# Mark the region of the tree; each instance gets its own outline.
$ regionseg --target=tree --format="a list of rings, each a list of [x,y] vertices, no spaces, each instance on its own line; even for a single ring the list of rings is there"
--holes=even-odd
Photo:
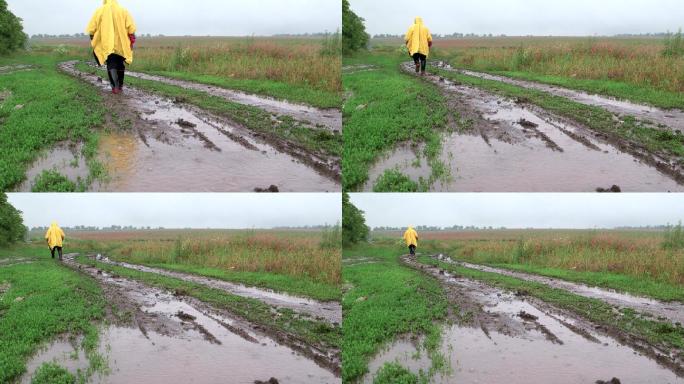
[[[7,194],[0,192],[0,248],[14,243],[23,239],[26,233],[27,229],[23,224],[23,220],[20,211],[13,207],[7,200]]]
[[[0,0],[0,55],[6,55],[24,47],[27,40],[27,35],[23,32],[22,20],[9,11],[6,0]]]
[[[343,10],[342,14],[343,24],[342,38],[343,48],[343,53],[346,54],[354,52],[367,47],[370,36],[365,30],[364,19],[355,14],[350,8],[348,0],[343,0]]]
[[[355,244],[362,241],[368,240],[369,228],[365,223],[364,212],[360,210],[351,203],[347,193],[343,193],[342,212],[342,236],[343,244],[349,245],[350,244]]]

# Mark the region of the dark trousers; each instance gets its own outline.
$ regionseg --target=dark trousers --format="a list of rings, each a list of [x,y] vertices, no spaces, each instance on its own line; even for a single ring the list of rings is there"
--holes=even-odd
[[[414,245],[410,245],[409,247],[410,255],[415,255],[416,246]]]
[[[56,246],[51,249],[51,253],[53,260],[55,257],[55,250],[59,251],[58,252],[59,260],[62,260],[62,247],[60,247]]]
[[[426,70],[427,60],[427,56],[419,53],[415,53],[412,57],[413,57],[414,62],[416,65],[416,72],[418,72],[418,64],[420,64],[420,68],[421,72],[425,72]]]
[[[113,54],[108,57],[106,62],[108,75],[112,88],[117,88],[121,89],[123,87],[125,74],[125,58],[115,54]]]

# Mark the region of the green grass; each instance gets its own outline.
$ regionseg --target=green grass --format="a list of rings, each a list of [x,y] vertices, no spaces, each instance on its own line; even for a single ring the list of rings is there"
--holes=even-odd
[[[644,146],[650,150],[656,152],[661,151],[679,157],[684,156],[684,135],[661,130],[636,121],[632,116],[623,117],[623,122],[614,121],[613,114],[601,108],[582,104],[560,97],[551,95],[545,92],[528,89],[496,81],[488,80],[439,69],[431,68],[430,71],[464,84],[480,88],[496,93],[509,98],[517,98],[538,106],[546,110],[574,120],[593,130],[620,137],[634,143]]]
[[[96,323],[103,319],[105,305],[100,288],[95,281],[56,263],[50,257],[46,246],[22,246],[1,250],[0,257],[30,257],[35,259],[35,263],[0,267],[0,285],[4,284],[10,288],[0,296],[0,382],[11,382],[21,376],[26,370],[26,362],[43,345],[62,335],[78,336],[84,334],[83,347],[90,360],[96,361],[99,332]],[[51,372],[55,370],[45,369]]]
[[[625,332],[647,340],[651,343],[680,349],[684,349],[684,327],[673,325],[668,320],[662,321],[641,316],[632,310],[628,309],[622,309],[618,312],[610,305],[600,300],[580,296],[560,289],[552,288],[541,283],[531,282],[499,274],[479,271],[441,262],[428,256],[420,256],[419,261],[425,264],[433,265],[465,277],[482,281],[493,286],[538,298],[560,308],[572,311],[578,315],[593,322],[610,328],[615,327]]]
[[[420,190],[424,192],[421,188],[421,184],[412,180],[407,176],[401,173],[401,171],[397,169],[388,169],[375,181],[373,188],[373,192],[417,192]]]
[[[444,169],[438,157],[441,149],[441,133],[445,130],[447,123],[447,109],[445,99],[436,87],[401,72],[400,65],[408,57],[378,53],[368,53],[343,60],[345,66],[358,65],[372,65],[375,70],[361,71],[354,73],[343,73],[343,85],[348,96],[343,109],[344,131],[344,148],[342,162],[344,191],[360,190],[369,177],[369,169],[382,155],[390,151],[402,142],[425,143],[424,154],[433,170],[430,182],[444,176]]]
[[[231,271],[222,269],[180,264],[144,263],[143,264],[151,267],[192,274],[218,279],[250,286],[264,288],[295,295],[309,297],[313,299],[324,301],[335,301],[340,299],[340,289],[336,286],[307,280],[300,277],[296,277],[266,272]],[[124,257],[118,260],[126,262]]]
[[[542,267],[526,264],[497,264],[486,264],[494,267],[540,275],[585,284],[591,286],[613,289],[617,291],[640,296],[644,296],[664,301],[679,301],[684,302],[684,287],[676,285],[645,278],[639,278],[631,276],[607,272],[576,271],[557,268]]]
[[[291,310],[282,308],[276,310],[279,315],[274,315],[273,308],[257,300],[229,294],[222,290],[209,288],[203,285],[163,276],[157,274],[137,271],[130,269],[102,263],[79,255],[78,261],[83,264],[94,266],[102,270],[106,271],[153,286],[174,292],[179,295],[191,296],[203,302],[228,311],[248,321],[259,324],[271,329],[283,331],[297,336],[308,343],[319,344],[329,347],[339,347],[341,335],[339,327],[334,327],[326,323],[307,318],[297,314]]]
[[[386,363],[379,371],[373,380],[373,384],[416,384],[424,382],[429,382],[424,377],[420,377],[397,363]]]
[[[637,86],[628,83],[611,80],[580,79],[524,72],[506,71],[493,71],[489,73],[524,80],[531,81],[583,91],[591,93],[605,95],[621,99],[650,105],[661,108],[670,109],[676,108],[680,109],[684,109],[684,94],[666,91],[643,86]]]
[[[433,369],[439,369],[444,360],[439,357],[438,349],[441,331],[437,321],[445,319],[448,305],[445,293],[435,279],[401,265],[397,257],[403,252],[399,247],[386,244],[380,245],[363,244],[343,250],[343,258],[347,260],[362,257],[369,257],[377,262],[343,266],[344,283],[352,288],[343,296],[343,332],[342,353],[343,363],[342,374],[343,382],[348,383],[357,381],[367,372],[370,359],[380,351],[382,347],[405,334],[426,335],[424,346],[433,361]],[[387,375],[395,375],[390,371]]]
[[[307,104],[319,108],[339,108],[342,103],[340,95],[337,93],[320,90],[305,86],[284,83],[261,79],[247,79],[231,78],[172,71],[159,71],[148,70],[140,72],[194,82],[211,85],[219,87],[268,96],[278,99]]]
[[[65,369],[54,363],[44,363],[36,372],[32,378],[31,384],[75,384],[77,380],[75,376]]]
[[[57,71],[57,63],[68,58],[51,54],[29,53],[22,53],[11,57],[0,59],[0,65],[21,63],[33,65],[36,69],[0,75],[0,190],[9,190],[15,188],[25,180],[28,167],[43,153],[62,141],[83,142],[84,146],[82,151],[90,170],[88,183],[103,176],[103,168],[96,158],[98,143],[97,128],[102,125],[105,112],[100,94],[93,88]]]
[[[201,91],[191,90],[154,81],[139,79],[127,76],[126,83],[132,86],[183,102],[191,104],[213,113],[223,116],[251,130],[275,136],[300,145],[309,150],[332,156],[340,156],[342,144],[342,135],[330,131],[326,129],[313,129],[308,127],[288,116],[279,116],[280,123],[274,121],[271,114],[256,107],[241,104],[228,101],[220,97],[213,96]],[[104,78],[104,71],[92,67],[82,62],[77,65],[78,70],[90,73],[97,74]]]
[[[56,170],[45,170],[38,176],[37,176],[32,185],[31,192],[76,192],[78,188],[82,193],[84,190],[79,188],[83,186],[79,181],[79,185],[60,173]]]

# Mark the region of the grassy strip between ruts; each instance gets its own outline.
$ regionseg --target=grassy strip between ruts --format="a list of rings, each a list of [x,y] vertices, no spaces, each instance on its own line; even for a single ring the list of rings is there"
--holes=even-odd
[[[32,262],[28,264],[7,265],[0,267],[0,382],[11,382],[18,379],[26,370],[26,362],[43,345],[62,335],[73,337],[84,335],[82,345],[90,362],[90,366],[87,372],[78,372],[79,380],[85,380],[91,374],[97,371],[106,370],[106,362],[97,352],[99,337],[99,331],[96,324],[103,319],[105,305],[100,288],[94,280],[55,263],[50,257],[45,247],[18,246],[10,249],[3,249],[0,253],[0,259],[23,257],[30,257]],[[41,377],[48,378],[58,370],[45,368]]]
[[[287,101],[303,103],[319,108],[339,108],[341,104],[341,98],[338,93],[328,92],[307,87],[267,80],[229,78],[207,75],[179,72],[163,71],[145,70],[144,73],[172,78],[220,87],[222,88],[233,89],[249,93],[260,94]]]
[[[384,346],[403,335],[425,335],[424,347],[432,360],[431,372],[422,372],[421,380],[428,380],[430,375],[445,368],[446,362],[439,352],[441,329],[438,322],[446,318],[448,304],[444,292],[436,280],[399,264],[398,255],[402,252],[398,247],[390,245],[373,245],[363,244],[344,250],[343,257],[348,264],[343,266],[343,277],[346,285],[350,287],[343,298],[343,331],[342,354],[343,363],[342,376],[345,383],[357,382],[368,370],[368,363]],[[389,370],[393,372],[385,372],[382,376],[396,377],[394,370]],[[355,258],[359,259],[358,264],[352,264]],[[415,375],[408,374],[416,379]]]
[[[230,271],[222,269],[181,264],[142,263],[150,267],[191,274],[257,287],[269,289],[290,294],[308,297],[316,300],[327,301],[334,301],[340,299],[340,289],[336,286],[273,273],[264,272]],[[125,261],[125,259],[121,259],[117,261]]]
[[[223,98],[210,95],[205,92],[187,89],[154,81],[139,79],[130,76],[126,78],[126,83],[138,88],[199,107],[205,110],[227,118],[251,130],[275,136],[303,146],[310,151],[317,152],[332,156],[340,156],[342,144],[342,135],[335,133],[323,128],[319,129],[313,129],[301,124],[296,120],[288,116],[277,116],[280,123],[273,120],[271,114],[256,107],[231,102]],[[83,62],[79,62],[76,67],[81,71],[99,75],[104,78],[104,71],[90,66]]]
[[[83,143],[82,154],[89,168],[89,177],[79,183],[78,189],[84,190],[92,182],[105,176],[104,166],[96,159],[98,144],[98,135],[95,129],[103,124],[104,109],[101,97],[95,89],[58,72],[56,68],[57,62],[65,59],[56,55],[23,53],[0,60],[0,65],[20,64],[33,66],[30,69],[7,73],[0,75],[0,190],[9,190],[16,187],[26,178],[25,174],[31,163],[38,159],[41,153],[50,149],[58,142]],[[54,185],[48,184],[34,191],[38,192],[49,192]]]
[[[200,284],[185,281],[152,273],[143,272],[99,262],[80,255],[77,259],[82,264],[94,266],[100,269],[153,286],[172,291],[180,295],[190,296],[221,309],[227,310],[235,315],[253,323],[259,324],[272,329],[286,332],[297,336],[308,343],[321,345],[335,348],[339,346],[341,336],[339,327],[335,327],[327,323],[303,317],[291,310],[282,308],[276,310],[280,315],[275,317],[271,307],[257,300],[233,295],[221,290],[206,287]]]
[[[593,130],[617,136],[643,146],[654,152],[662,151],[668,154],[680,157],[684,156],[684,136],[676,132],[658,129],[642,123],[630,116],[623,117],[621,121],[616,121],[613,114],[599,107],[591,106],[575,102],[562,97],[552,95],[545,92],[529,89],[496,81],[477,78],[450,71],[432,68],[430,71],[444,77],[461,83],[490,91],[506,97],[519,99],[538,106],[546,110],[571,119]]]
[[[426,180],[420,184],[430,183],[445,175],[446,169],[439,159],[441,147],[441,133],[447,126],[447,108],[445,99],[437,88],[401,72],[400,65],[406,58],[395,55],[367,53],[344,59],[344,67],[365,66],[356,71],[343,72],[343,85],[348,96],[343,108],[344,130],[344,147],[342,163],[344,189],[349,191],[361,189],[369,177],[369,170],[373,163],[402,142],[417,144],[425,143],[424,154],[432,169],[431,180]],[[415,183],[407,186],[406,179],[387,176],[375,191],[382,192],[419,188]],[[400,185],[392,185],[391,180],[396,180]]]
[[[436,266],[465,277],[481,281],[500,288],[521,293],[532,296],[563,309],[569,310],[593,322],[610,328],[615,327],[630,334],[646,339],[652,344],[684,349],[684,328],[680,325],[673,325],[668,320],[662,321],[642,317],[632,309],[621,309],[617,314],[612,306],[600,300],[580,296],[560,289],[552,288],[541,283],[531,282],[494,273],[483,272],[438,261],[428,256],[420,256],[419,261],[425,264]]]
[[[627,83],[609,80],[580,79],[524,72],[504,71],[492,71],[491,73],[496,75],[505,76],[517,79],[537,82],[592,93],[605,95],[634,102],[648,104],[656,107],[668,109],[676,108],[680,109],[684,109],[684,94],[664,91],[642,86],[637,86]]]

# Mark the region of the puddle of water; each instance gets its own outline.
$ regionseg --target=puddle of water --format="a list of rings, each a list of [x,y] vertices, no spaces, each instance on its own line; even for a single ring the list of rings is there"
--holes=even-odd
[[[215,96],[221,97],[227,100],[238,103],[257,107],[272,113],[287,115],[299,120],[309,122],[315,125],[321,125],[333,131],[341,132],[342,126],[342,118],[340,110],[330,109],[319,109],[308,106],[242,92],[219,87],[185,81],[160,76],[134,72],[127,72],[126,75],[146,80],[154,81],[177,86],[188,89],[205,92]]]
[[[368,367],[369,373],[365,375],[361,381],[366,384],[372,384],[374,377],[386,362],[396,362],[400,364],[404,367],[417,374],[422,370],[427,371],[431,365],[431,361],[425,352],[419,352],[416,346],[420,341],[414,342],[402,338],[396,341],[384,349],[369,362]]]
[[[577,283],[536,275],[529,274],[462,262],[453,262],[467,268],[519,278],[524,280],[537,282],[561,289],[583,296],[602,300],[612,305],[631,308],[641,312],[649,313],[656,317],[663,317],[668,319],[674,323],[677,322],[684,324],[684,303],[672,302],[668,303],[644,297],[640,297],[607,289],[596,287],[590,287],[583,284]],[[452,262],[450,259],[443,259],[443,261]]]
[[[65,143],[58,143],[55,147],[43,154],[31,165],[26,174],[26,179],[17,189],[18,192],[30,192],[35,180],[43,171],[56,170],[63,175],[75,183],[80,177],[83,181],[88,177],[89,171],[84,158],[80,155],[83,147],[81,143],[73,145]],[[97,189],[97,184],[92,188]]]
[[[323,175],[292,157],[252,138],[241,129],[226,124],[220,120],[189,107],[180,107],[170,100],[142,92],[135,89],[127,88],[121,100],[133,110],[139,111],[142,119],[152,127],[151,132],[140,130],[147,135],[144,142],[138,137],[131,134],[115,134],[104,136],[102,146],[105,159],[111,159],[110,170],[112,179],[105,187],[105,191],[130,192],[158,192],[173,191],[196,192],[252,192],[256,188],[265,188],[275,184],[281,192],[315,191],[324,192],[340,191],[340,184]],[[108,92],[108,85],[98,81],[96,77],[84,75],[83,79],[100,88]],[[80,73],[73,68],[74,63],[67,63],[61,68],[77,77]],[[181,119],[187,127],[181,127],[178,123]]]
[[[608,188],[617,184],[624,192],[645,192],[684,191],[684,186],[633,156],[605,143],[596,140],[581,129],[565,122],[550,120],[535,110],[523,108],[511,101],[465,86],[446,85],[447,89],[457,92],[493,125],[492,132],[485,132],[488,136],[488,142],[479,136],[455,133],[447,136],[443,142],[442,160],[450,169],[451,178],[447,181],[441,180],[432,185],[432,191],[443,192],[595,192],[597,188]],[[419,176],[428,177],[430,173],[429,167],[425,164],[417,168],[412,165],[417,156],[409,146],[400,146],[389,155],[374,165],[370,171],[371,178],[364,188],[371,191],[372,185],[385,169],[396,167],[416,181]],[[521,118],[538,126],[535,128],[526,128],[520,125]],[[497,139],[492,133],[505,136],[506,141]],[[582,143],[571,136],[584,138]]]
[[[629,115],[656,123],[665,125],[670,128],[680,131],[684,131],[684,111],[680,110],[665,110],[645,105],[638,104],[627,101],[614,99],[609,97],[544,84],[521,80],[483,73],[465,70],[458,70],[463,74],[490,80],[502,82],[519,86],[526,88],[540,90],[558,96],[573,100],[580,103],[601,107],[613,113],[624,115]]]
[[[124,262],[115,262],[108,259],[104,259],[100,261],[130,269],[182,279],[225,291],[238,296],[254,298],[272,306],[289,308],[302,313],[306,313],[314,317],[321,317],[332,323],[340,324],[342,320],[342,312],[340,304],[333,302],[320,302],[306,298],[294,296],[265,289],[256,288],[221,280],[194,275],[126,263]]]
[[[426,159],[422,156],[417,156],[416,153],[422,153],[422,145],[417,148],[413,148],[407,144],[401,144],[391,152],[387,154],[379,161],[372,166],[369,171],[369,178],[364,187],[364,191],[368,192],[372,192],[375,183],[383,174],[387,169],[398,169],[413,180],[417,181],[421,178],[428,179],[431,173],[431,169]]]

